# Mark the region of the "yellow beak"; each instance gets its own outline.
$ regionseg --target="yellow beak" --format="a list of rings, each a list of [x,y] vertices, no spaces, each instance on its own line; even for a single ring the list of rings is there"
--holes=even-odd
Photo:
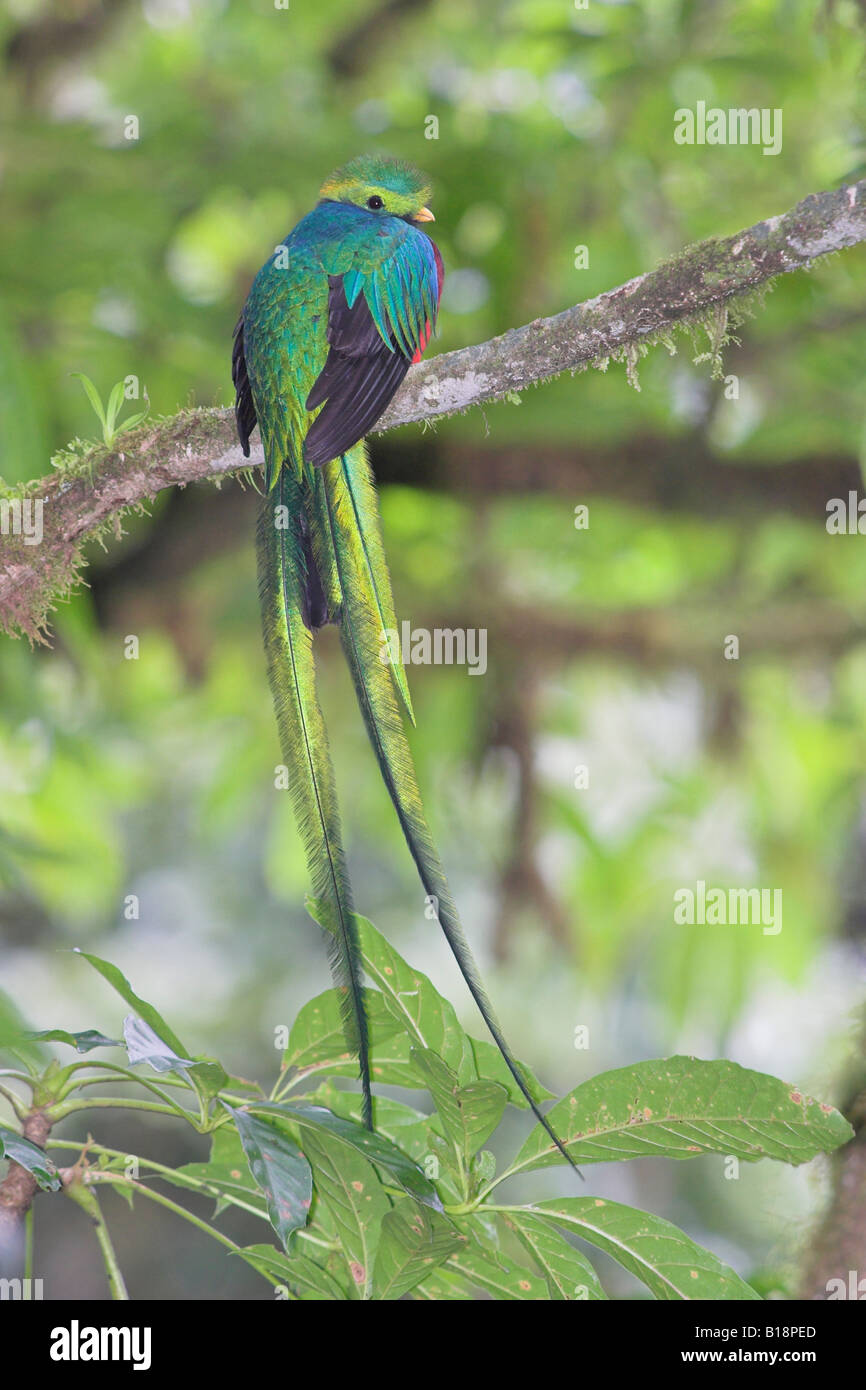
[[[426,207],[424,207],[415,214],[413,220],[420,222],[430,222],[435,221],[434,214]]]

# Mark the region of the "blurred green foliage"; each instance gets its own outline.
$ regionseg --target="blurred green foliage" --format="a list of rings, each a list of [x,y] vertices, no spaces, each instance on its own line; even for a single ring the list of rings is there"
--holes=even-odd
[[[490,668],[483,680],[451,667],[412,668],[419,775],[445,862],[508,1034],[559,1093],[604,1067],[684,1049],[793,1075],[822,1094],[850,1041],[866,901],[863,834],[866,661],[863,544],[786,505],[787,470],[862,459],[866,252],[862,246],[779,281],[725,360],[741,389],[734,403],[681,339],[676,357],[658,348],[640,366],[640,394],[619,367],[562,380],[438,427],[436,443],[485,464],[506,449],[532,466],[540,450],[612,451],[647,438],[669,449],[671,509],[641,507],[619,492],[591,499],[589,529],[574,529],[575,494],[474,497],[394,485],[382,491],[382,511],[399,615],[427,625],[488,627]],[[434,178],[436,230],[449,274],[437,350],[467,345],[615,286],[700,237],[731,234],[861,170],[866,159],[863,7],[852,0],[765,0],[572,4],[567,0],[275,5],[269,0],[152,0],[101,7],[95,0],[7,0],[0,14],[5,69],[0,94],[0,472],[8,481],[39,476],[68,439],[98,432],[74,372],[86,372],[101,392],[133,374],[157,416],[191,402],[230,404],[230,331],[257,266],[313,201],[324,174],[361,149],[383,149],[419,162]],[[59,609],[50,652],[4,641],[0,658],[0,911],[4,982],[22,1009],[72,1028],[104,1022],[57,947],[96,942],[239,1070],[272,1055],[272,1034],[324,980],[322,953],[301,909],[307,880],[287,797],[273,789],[277,747],[259,642],[249,498],[234,484],[189,499],[163,575],[138,569],[167,530],[175,501],[166,497],[93,558],[92,584]],[[348,827],[358,903],[453,995],[453,982],[370,755],[333,633],[323,634],[322,682]],[[738,1269],[795,1256],[783,1233],[815,1209],[815,1191],[763,1169],[708,1196],[677,1175],[679,1198],[705,1228],[726,1227]],[[672,891],[697,881],[781,887],[783,931],[676,926]],[[674,110],[696,104],[783,109],[783,152],[674,144]],[[677,509],[677,487],[700,447],[714,450],[735,499],[724,517]],[[759,464],[778,464],[778,495],[761,515],[737,502],[740,473]],[[517,895],[510,878],[528,797],[531,857],[544,891]],[[577,1024],[590,1027],[592,1065],[572,1043]],[[419,430],[396,435],[410,472]],[[724,637],[741,633],[740,660],[723,660]],[[139,659],[124,659],[126,635],[139,636]],[[576,766],[589,767],[589,788],[575,789]]]

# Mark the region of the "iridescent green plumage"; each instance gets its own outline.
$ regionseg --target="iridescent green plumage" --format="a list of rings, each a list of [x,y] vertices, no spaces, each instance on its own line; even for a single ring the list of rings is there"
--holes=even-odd
[[[566,1151],[540,1112],[496,1020],[470,953],[425,816],[399,704],[413,712],[400,656],[384,638],[397,627],[375,498],[363,438],[390,401],[413,360],[419,360],[435,324],[444,273],[437,248],[416,224],[433,219],[425,206],[430,191],[416,170],[394,161],[362,157],[328,178],[316,208],[302,220],[256,277],[236,332],[233,366],[239,434],[245,450],[257,422],[264,446],[266,487],[258,533],[260,591],[267,658],[283,752],[314,889],[326,916],[334,975],[343,1001],[347,1041],[359,1057],[366,1122],[372,1124],[368,1041],[357,933],[345,864],[327,735],[316,694],[312,645],[315,632],[327,622],[336,622],[374,752],[429,900],[435,898],[439,922],[491,1033],[522,1092],[557,1147]]]

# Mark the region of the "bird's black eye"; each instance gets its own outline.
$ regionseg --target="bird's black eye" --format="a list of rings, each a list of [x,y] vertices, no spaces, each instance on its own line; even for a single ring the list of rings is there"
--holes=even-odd
[[[372,210],[378,210],[384,207],[383,199],[377,195],[372,195],[367,202],[367,206]]]

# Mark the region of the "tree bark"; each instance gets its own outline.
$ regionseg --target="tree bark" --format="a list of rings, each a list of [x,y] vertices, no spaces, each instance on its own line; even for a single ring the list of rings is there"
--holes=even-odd
[[[5,1277],[14,1277],[19,1270],[23,1248],[24,1221],[39,1185],[33,1174],[13,1160],[9,1164],[8,1172],[0,1185],[0,1273]],[[33,1110],[27,1115],[22,1128],[23,1137],[43,1148],[50,1133],[51,1123],[41,1110]]]

